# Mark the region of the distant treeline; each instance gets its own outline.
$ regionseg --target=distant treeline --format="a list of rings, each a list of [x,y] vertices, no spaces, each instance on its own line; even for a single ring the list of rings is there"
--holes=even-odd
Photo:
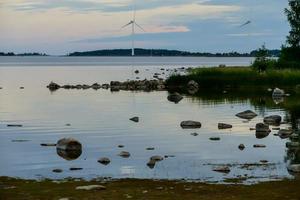
[[[249,53],[240,53],[236,52],[222,53],[210,53],[202,52],[204,53],[196,52],[180,51],[176,50],[156,49],[141,49],[137,48],[139,49],[135,49],[135,55],[138,56],[184,56],[205,57],[255,57],[257,53],[257,50],[253,51]],[[76,52],[71,53],[67,56],[131,56],[131,49],[109,49],[105,50],[96,50],[94,51]],[[280,54],[280,50],[268,50],[269,56],[274,57],[278,57]]]
[[[255,57],[257,53],[257,50],[252,51],[249,53],[230,52],[226,53],[222,53],[192,52],[175,50],[157,49],[142,49],[138,48],[136,49],[135,50],[135,55],[138,56],[160,56],[158,57],[167,56],[181,56],[204,57]],[[100,50],[80,52],[74,52],[67,55],[68,56],[131,56],[131,49],[108,49],[104,50]],[[5,52],[0,52],[0,56],[48,56],[47,54],[41,53],[26,53],[16,54],[12,52],[4,53]],[[280,50],[268,50],[268,53],[270,57],[279,57],[280,55]]]
[[[47,54],[37,53],[26,53],[16,54],[12,52],[4,53],[5,52],[0,52],[0,56],[47,56]]]

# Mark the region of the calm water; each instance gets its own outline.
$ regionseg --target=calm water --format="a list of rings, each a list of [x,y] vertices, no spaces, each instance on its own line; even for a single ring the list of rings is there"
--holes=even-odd
[[[77,177],[89,179],[99,177],[128,178],[143,178],[184,179],[206,181],[220,181],[230,178],[247,175],[252,181],[282,178],[292,178],[286,168],[289,158],[285,146],[286,141],[272,135],[278,131],[273,131],[269,136],[263,139],[256,139],[255,132],[248,130],[262,120],[265,115],[280,114],[288,123],[281,128],[290,127],[293,114],[287,104],[277,104],[270,98],[271,94],[266,91],[265,96],[224,94],[204,94],[197,97],[186,96],[179,104],[170,103],[167,99],[168,92],[164,91],[156,92],[130,92],[124,91],[113,93],[108,90],[60,90],[51,93],[45,87],[51,80],[63,84],[90,83],[104,83],[113,80],[121,80],[134,79],[133,70],[139,68],[141,78],[149,78],[162,67],[169,68],[200,65],[211,66],[217,63],[245,65],[250,62],[249,58],[151,58],[144,59],[138,58],[134,67],[129,64],[128,58],[88,58],[4,58],[0,58],[0,93],[0,176],[15,176],[25,178],[54,178]],[[55,147],[42,147],[39,143],[54,143],[64,137],[72,137],[78,139],[83,145],[82,155],[76,160],[66,160],[58,155]],[[202,128],[197,130],[182,130],[179,123],[184,120],[196,120],[202,122]],[[248,109],[255,111],[260,115],[249,122],[235,117],[235,114]],[[152,155],[172,155],[176,157],[170,157],[156,164],[155,169],[150,169],[146,164]],[[218,165],[231,164],[232,171],[227,175],[212,171],[212,167]],[[261,160],[268,160],[270,164],[266,166],[255,166],[246,169],[243,164],[258,164]],[[234,128],[227,130],[218,130],[218,122],[230,123]],[[109,157],[112,161],[107,167],[96,162],[101,157]],[[131,158],[122,158],[116,155],[123,150],[131,152]],[[264,144],[268,147],[264,149],[256,149],[251,146],[255,144]],[[134,123],[128,119],[134,116],[140,116],[140,123]],[[57,174],[51,171],[56,168],[64,169],[63,173]],[[69,167],[83,167],[81,171],[70,171]],[[247,147],[244,151],[240,151],[237,146],[242,143]],[[210,141],[209,137],[219,136],[221,141]],[[22,124],[23,127],[7,127],[7,124]],[[146,147],[155,147],[155,151],[145,151]],[[191,136],[192,132],[198,132],[198,136]],[[13,140],[26,140],[22,142],[13,142]],[[118,145],[125,145],[123,149],[118,148]],[[297,102],[291,97],[289,101]],[[24,86],[24,91],[18,88]],[[68,122],[72,126],[65,126]],[[178,60],[180,64],[175,65]]]

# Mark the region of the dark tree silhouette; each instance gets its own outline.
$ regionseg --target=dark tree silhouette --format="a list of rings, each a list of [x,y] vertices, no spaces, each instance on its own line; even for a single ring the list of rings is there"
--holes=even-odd
[[[289,0],[289,8],[286,8],[285,11],[286,14],[291,27],[290,33],[288,37],[287,35],[287,42],[291,47],[296,48],[300,48],[300,0]]]

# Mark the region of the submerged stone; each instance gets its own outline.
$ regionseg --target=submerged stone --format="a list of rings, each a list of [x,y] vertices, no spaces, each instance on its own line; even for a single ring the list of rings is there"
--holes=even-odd
[[[183,129],[194,129],[201,128],[201,123],[197,121],[192,121],[188,120],[190,121],[182,121],[180,125]]]

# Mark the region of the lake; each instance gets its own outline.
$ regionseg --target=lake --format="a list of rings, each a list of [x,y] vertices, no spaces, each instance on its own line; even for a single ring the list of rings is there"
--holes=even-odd
[[[290,155],[284,144],[289,140],[272,135],[278,132],[273,129],[268,137],[258,139],[253,131],[249,131],[266,116],[275,114],[282,116],[285,123],[279,127],[284,128],[294,127],[299,115],[298,97],[291,96],[279,103],[272,100],[272,93],[265,91],[259,94],[219,93],[212,91],[195,96],[184,95],[184,99],[177,104],[167,101],[168,91],[141,92],[98,90],[58,90],[51,93],[45,86],[52,81],[63,84],[79,84],[108,83],[113,80],[123,81],[129,79],[137,79],[134,70],[139,69],[139,78],[152,78],[154,73],[162,72],[161,68],[170,69],[201,66],[208,67],[222,64],[240,66],[248,66],[254,58],[180,58],[176,57],[148,58],[139,57],[135,58],[118,57],[114,58],[78,57],[0,57],[0,127],[0,176],[9,176],[30,179],[50,178],[57,179],[69,177],[90,179],[103,177],[120,178],[136,178],[190,180],[213,182],[218,181],[222,182],[232,178],[246,178],[248,182],[253,182],[295,177],[287,171],[287,163],[296,161],[295,154]],[[40,143],[55,143],[63,137],[71,137],[80,141],[83,147],[82,154],[76,159],[68,159],[57,154],[55,147],[42,147]],[[185,120],[194,120],[202,122],[202,128],[194,130],[182,129],[179,124]],[[248,109],[255,111],[259,115],[251,120],[240,119],[234,115]],[[165,160],[158,162],[152,170],[146,164],[152,155],[166,156]],[[214,166],[229,165],[232,171],[226,174],[213,171]],[[233,124],[233,128],[225,130],[218,130],[218,122]],[[109,157],[112,162],[108,165],[102,165],[96,161],[102,157]],[[117,156],[122,151],[128,151],[131,155],[128,159]],[[135,123],[128,119],[134,116],[140,116],[140,123]],[[253,148],[253,144],[265,144],[266,148]],[[22,124],[22,127],[7,127],[7,124]],[[62,169],[63,173],[53,173],[52,170],[57,168]],[[211,141],[209,137],[220,137],[221,141]],[[247,147],[242,151],[237,147],[242,143]],[[70,167],[84,168],[78,171],[70,171]],[[173,72],[169,70],[163,77],[169,76]],[[149,147],[155,148],[151,151],[145,149]],[[269,164],[261,164],[266,159]],[[198,136],[190,135],[196,132]],[[119,149],[118,145],[125,145]]]

